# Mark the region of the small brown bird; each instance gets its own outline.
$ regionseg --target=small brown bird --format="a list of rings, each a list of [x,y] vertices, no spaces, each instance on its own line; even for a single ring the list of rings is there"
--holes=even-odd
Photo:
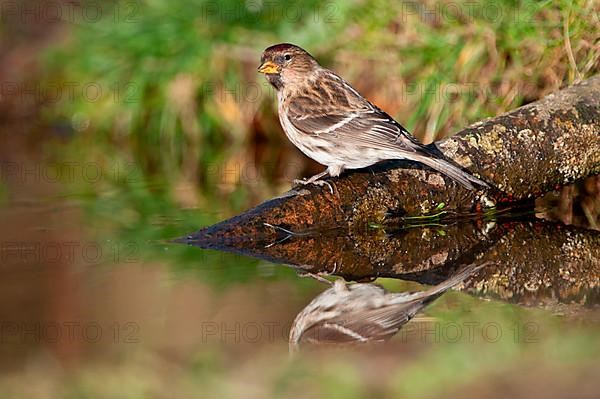
[[[413,318],[419,311],[439,297],[445,292],[493,262],[485,262],[480,264],[472,264],[463,267],[451,277],[437,285],[421,292],[390,293],[378,285],[360,283],[347,285],[340,279],[336,280],[331,287],[312,300],[296,317],[292,325],[289,338],[290,350],[295,351],[301,343],[316,344],[346,344],[380,342],[386,341],[399,331],[401,327]]]
[[[336,178],[346,169],[357,169],[367,167],[384,160],[402,159],[420,162],[448,176],[469,189],[474,189],[473,184],[488,187],[486,183],[437,155],[433,148],[420,143],[403,127],[390,116],[359,94],[349,83],[333,72],[320,66],[310,54],[298,46],[285,43],[269,47],[264,52],[258,69],[277,90],[280,122],[289,140],[307,156],[327,167],[325,171],[299,183],[325,184],[319,179],[327,174]]]

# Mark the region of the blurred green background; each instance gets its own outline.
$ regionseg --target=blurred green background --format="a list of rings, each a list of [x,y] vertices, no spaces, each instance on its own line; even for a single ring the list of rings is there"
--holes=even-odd
[[[464,396],[474,392],[484,397],[529,396],[529,390],[553,398],[576,392],[592,397],[598,391],[584,383],[598,372],[598,312],[579,318],[559,317],[537,310],[477,300],[456,292],[445,296],[426,312],[438,322],[498,322],[506,332],[515,323],[538,322],[541,344],[528,344],[506,333],[499,342],[424,343],[416,339],[371,352],[315,353],[290,361],[284,337],[257,345],[233,345],[215,340],[199,342],[199,321],[277,320],[285,324],[323,287],[311,281],[297,279],[292,270],[237,256],[168,245],[166,241],[231,216],[288,189],[292,180],[321,170],[288,143],[278,123],[274,92],[256,71],[262,50],[277,42],[292,42],[308,50],[324,65],[336,71],[425,142],[441,139],[472,123],[521,106],[600,72],[600,4],[596,1],[305,1],[249,1],[152,0],[108,2],[3,1],[0,43],[1,73],[4,84],[0,109],[4,161],[56,163],[64,170],[58,183],[3,179],[0,197],[7,218],[1,233],[26,240],[92,240],[103,245],[135,245],[135,264],[109,258],[91,266],[86,260],[49,265],[7,265],[3,292],[3,321],[32,313],[31,319],[70,320],[78,315],[93,320],[135,320],[141,331],[141,345],[41,345],[28,348],[2,346],[1,397],[263,397]],[[593,179],[548,196],[545,203],[557,206],[548,214],[568,222],[597,228],[600,213],[599,180]],[[100,177],[91,179],[76,166],[74,179],[67,172],[70,162],[96,166]],[[414,286],[400,282],[385,282],[389,288],[399,290]],[[551,375],[557,389],[545,385]]]

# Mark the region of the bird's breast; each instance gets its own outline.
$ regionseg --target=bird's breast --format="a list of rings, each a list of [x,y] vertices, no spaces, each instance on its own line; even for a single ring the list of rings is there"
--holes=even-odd
[[[280,98],[279,103],[278,112],[281,125],[288,139],[301,151],[307,156],[321,164],[327,166],[336,163],[333,157],[335,143],[327,138],[312,134],[306,133],[296,128],[289,118],[285,110],[284,102]]]

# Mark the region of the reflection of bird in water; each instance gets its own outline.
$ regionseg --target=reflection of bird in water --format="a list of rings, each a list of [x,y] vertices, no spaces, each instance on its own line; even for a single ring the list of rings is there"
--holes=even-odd
[[[390,338],[423,308],[439,297],[447,290],[458,284],[490,262],[481,264],[466,266],[445,281],[425,291],[406,293],[389,293],[378,285],[360,283],[347,285],[340,279],[335,281],[331,287],[312,300],[295,318],[290,333],[290,348],[295,350],[300,343],[340,344],[381,342]]]

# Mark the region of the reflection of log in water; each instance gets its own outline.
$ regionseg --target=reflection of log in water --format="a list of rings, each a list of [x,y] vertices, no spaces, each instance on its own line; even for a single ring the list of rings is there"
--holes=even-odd
[[[575,303],[588,305],[600,303],[600,233],[557,224],[545,223],[515,224],[485,256],[485,259],[496,261],[496,266],[481,271],[479,281],[472,281],[468,289],[495,296],[503,300],[531,306],[553,306],[558,303],[566,304]]]
[[[382,277],[398,278],[429,284],[438,284],[454,273],[459,265],[469,264],[478,259],[497,264],[479,272],[476,280],[467,280],[468,291],[529,306],[577,303],[589,304],[600,303],[599,287],[600,283],[600,236],[598,232],[537,220],[522,222],[464,222],[446,226],[414,227],[391,233],[376,230],[362,233],[334,230],[324,233],[299,236],[287,236],[282,232],[271,242],[251,242],[246,238],[224,242],[213,240],[214,236],[197,236],[192,240],[183,240],[192,245],[234,252],[291,265],[311,273],[331,273],[352,280],[362,281]]]

